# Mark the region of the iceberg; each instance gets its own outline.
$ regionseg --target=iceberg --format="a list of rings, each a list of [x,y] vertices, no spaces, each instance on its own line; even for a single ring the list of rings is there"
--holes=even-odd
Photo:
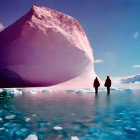
[[[0,32],[0,81],[0,87],[33,87],[52,86],[73,80],[73,81],[65,85],[74,84],[77,88],[78,86],[85,87],[89,86],[92,87],[92,82],[96,75],[94,71],[94,65],[93,52],[87,37],[79,22],[70,16],[54,10],[49,8],[33,6],[30,11],[14,23]]]

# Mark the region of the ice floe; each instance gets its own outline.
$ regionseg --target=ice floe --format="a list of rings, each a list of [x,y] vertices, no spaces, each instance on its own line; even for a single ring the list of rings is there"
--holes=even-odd
[[[70,92],[74,92],[76,91],[72,90],[68,89],[70,90],[65,90],[65,92],[72,93]]]
[[[27,122],[31,120],[30,118],[25,118],[26,123]]]
[[[11,114],[13,115],[9,115],[5,116],[5,119],[10,120],[15,118],[17,116],[15,115]]]
[[[76,93],[80,94],[81,93],[85,94],[86,93],[92,93],[96,92],[92,89],[80,89],[82,90],[77,90]]]
[[[63,128],[59,126],[56,126],[52,128],[55,130],[63,130]]]
[[[31,134],[24,140],[38,140],[38,138],[35,134]]]
[[[80,139],[76,136],[71,136],[71,140],[78,140]]]
[[[41,92],[43,93],[52,92],[52,90],[48,89],[43,89]]]
[[[9,94],[12,95],[10,94],[17,95],[22,95],[22,91],[19,91],[19,90],[15,88],[11,88],[11,89],[6,90],[8,95]]]
[[[36,94],[37,92],[37,90],[35,89],[30,89],[29,93],[30,92],[32,94]]]

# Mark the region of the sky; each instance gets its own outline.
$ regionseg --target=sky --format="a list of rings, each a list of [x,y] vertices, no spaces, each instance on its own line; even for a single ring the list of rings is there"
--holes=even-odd
[[[77,19],[82,26],[86,34],[93,49],[93,53],[95,61],[95,71],[100,78],[103,79],[108,75],[112,77],[120,77],[133,75],[140,74],[140,0],[0,0],[0,30],[2,30],[14,22],[30,10],[33,5],[39,6],[43,6],[54,9],[58,11],[69,15]]]

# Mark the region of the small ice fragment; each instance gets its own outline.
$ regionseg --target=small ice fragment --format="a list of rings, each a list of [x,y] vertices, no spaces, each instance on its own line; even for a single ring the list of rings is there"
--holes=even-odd
[[[126,114],[124,113],[118,113],[121,114]]]
[[[70,92],[74,92],[74,90],[67,90],[65,91],[69,93]]]
[[[33,114],[32,116],[34,117],[38,115]]]
[[[27,128],[23,128],[19,131],[26,132],[29,130]]]
[[[55,126],[54,129],[55,130],[62,130],[63,128],[59,126]]]
[[[30,93],[35,94],[37,93],[37,90],[36,89],[32,89],[31,88]]]
[[[135,128],[131,128],[131,130],[135,131],[137,129]]]
[[[4,119],[0,118],[0,122],[1,121]]]
[[[3,126],[1,129],[0,127],[0,131],[4,130],[5,128]]]
[[[7,90],[7,94],[13,95],[11,94],[16,95],[22,95],[22,91],[17,90],[16,88],[11,88],[13,89],[9,89]]]
[[[94,93],[94,91],[92,90],[88,90],[90,89],[86,90],[88,89],[82,89],[75,92],[79,94],[81,93],[85,94],[86,93]]]
[[[5,116],[5,119],[9,120],[12,119],[13,119],[17,116],[15,115],[9,115]]]
[[[80,139],[76,136],[71,136],[71,140],[78,140]]]
[[[44,92],[52,92],[52,90],[48,89],[44,89],[40,92],[46,93]]]
[[[38,137],[36,135],[32,134],[31,134],[24,140],[38,140]]]
[[[26,118],[25,121],[27,122],[31,120],[30,118]]]
[[[0,88],[0,93],[3,92],[2,88],[1,90]]]

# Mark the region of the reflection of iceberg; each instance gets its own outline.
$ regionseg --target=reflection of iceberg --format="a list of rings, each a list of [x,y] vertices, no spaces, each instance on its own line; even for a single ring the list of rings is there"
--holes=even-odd
[[[88,85],[92,86],[92,81],[95,76],[93,69],[93,56],[91,47],[85,34],[80,24],[73,18],[69,16],[44,7],[39,7],[33,6],[31,10],[27,14],[21,18],[16,22],[4,30],[0,34],[0,50],[1,48],[0,57],[0,71],[1,87],[13,87],[45,86],[49,86],[58,84],[69,81],[72,79],[76,82],[75,86],[79,86],[81,85],[86,87]]]

